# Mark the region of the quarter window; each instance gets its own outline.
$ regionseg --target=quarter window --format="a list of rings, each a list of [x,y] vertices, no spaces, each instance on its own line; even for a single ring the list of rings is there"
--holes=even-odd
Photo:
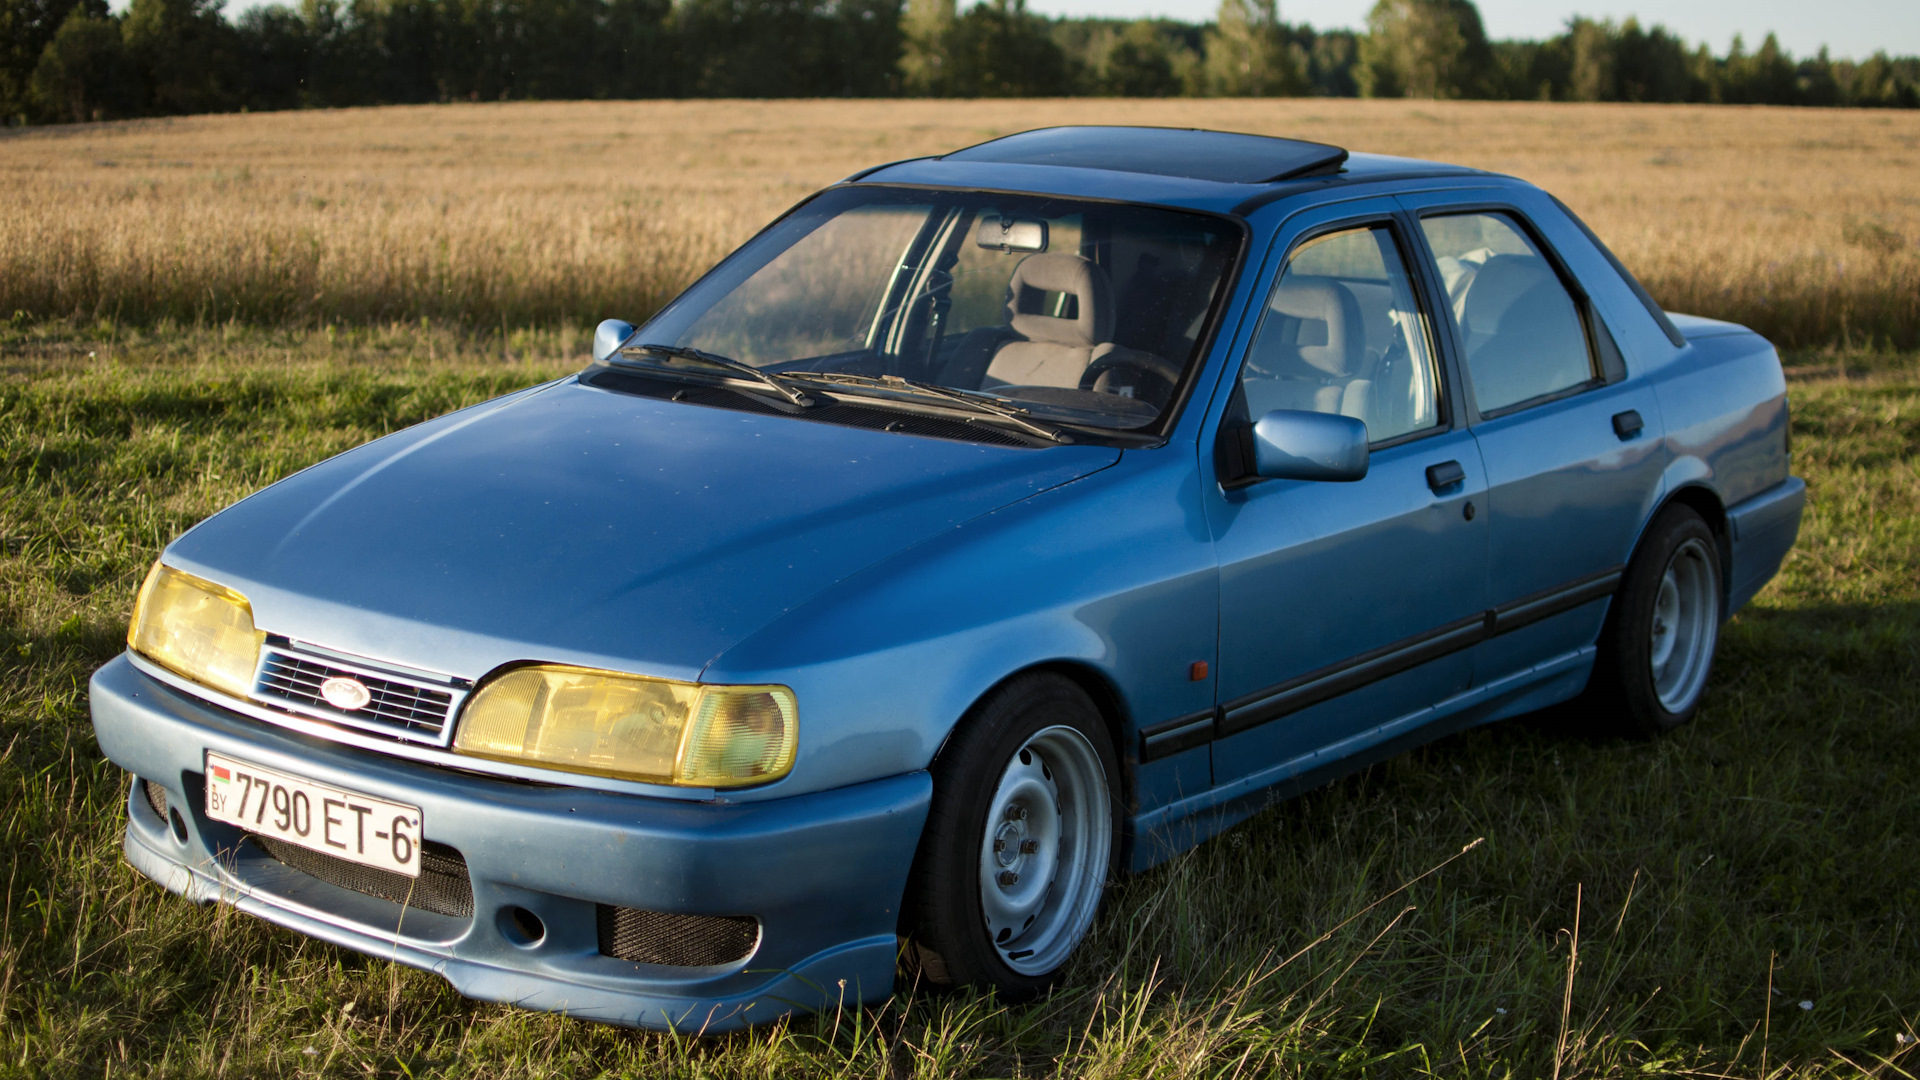
[[[1293,253],[1271,296],[1240,376],[1240,387],[1250,420],[1278,408],[1331,413],[1362,419],[1376,443],[1437,425],[1438,377],[1412,284],[1388,226],[1374,225],[1331,233],[1308,241]]]
[[[1576,303],[1549,261],[1508,214],[1476,213],[1423,218],[1422,227],[1435,256],[1465,360],[1476,405],[1484,414],[1586,384],[1597,374]]]

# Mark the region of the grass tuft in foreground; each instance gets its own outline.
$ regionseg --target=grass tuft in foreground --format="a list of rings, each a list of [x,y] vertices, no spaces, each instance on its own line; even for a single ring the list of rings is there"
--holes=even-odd
[[[317,943],[221,908],[193,908],[135,875],[117,851],[128,785],[93,745],[84,680],[119,649],[133,589],[161,543],[266,481],[387,431],[577,367],[585,329],[493,336],[410,326],[338,331],[150,331],[37,324],[0,337],[0,848],[7,882],[0,936],[0,1075],[895,1077],[1002,1076],[1608,1076],[1691,1073],[1755,1076],[1912,1076],[1920,987],[1920,855],[1913,826],[1920,812],[1920,524],[1920,355],[1834,353],[1793,358],[1795,464],[1813,491],[1801,542],[1779,581],[1729,625],[1707,705],[1691,728],[1647,744],[1582,738],[1556,713],[1458,735],[1276,808],[1169,865],[1118,886],[1064,989],[1031,1006],[905,990],[879,1010],[847,1009],[712,1040],[622,1031],[460,999],[437,978]]]

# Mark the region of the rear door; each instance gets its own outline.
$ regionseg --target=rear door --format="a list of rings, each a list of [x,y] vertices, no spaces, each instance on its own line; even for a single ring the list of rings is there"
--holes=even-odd
[[[1418,250],[1390,199],[1320,209],[1295,219],[1286,259],[1274,276],[1238,370],[1225,386],[1210,482],[1201,486],[1220,564],[1219,714],[1212,757],[1215,784],[1264,784],[1352,753],[1386,724],[1467,689],[1484,606],[1488,535],[1484,516],[1467,508],[1483,500],[1484,474],[1473,438],[1458,418],[1412,268]],[[1365,420],[1371,437],[1369,475],[1354,483],[1261,480],[1247,475],[1244,430],[1268,410],[1284,408],[1340,413]]]
[[[1629,380],[1619,348],[1598,312],[1537,225],[1519,206],[1438,194],[1402,199],[1418,220],[1417,236],[1444,299],[1440,325],[1463,376],[1466,414],[1487,470],[1487,508],[1490,521],[1489,637],[1475,649],[1475,683],[1482,686],[1531,671],[1594,644],[1641,524],[1660,493],[1665,460],[1657,401],[1644,380]]]

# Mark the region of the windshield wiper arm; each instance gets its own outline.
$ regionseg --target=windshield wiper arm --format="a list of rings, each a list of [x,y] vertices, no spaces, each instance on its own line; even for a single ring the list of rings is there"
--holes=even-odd
[[[1027,433],[1059,443],[1071,443],[1075,440],[1066,431],[1032,420],[1026,410],[1002,404],[991,399],[935,384],[905,379],[897,376],[878,377],[839,372],[785,372],[786,376],[854,386],[864,386],[936,398],[964,406],[972,411],[996,417]]]
[[[795,406],[805,408],[815,404],[812,399],[771,375],[740,361],[692,347],[649,343],[622,347],[617,355],[622,358],[638,355],[652,354],[673,360],[690,361],[719,368],[764,385]]]

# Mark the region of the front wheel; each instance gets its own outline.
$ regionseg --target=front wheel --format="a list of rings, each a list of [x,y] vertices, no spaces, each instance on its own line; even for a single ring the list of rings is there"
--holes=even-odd
[[[934,984],[990,986],[1015,1000],[1040,992],[1052,983],[1089,930],[1114,863],[1118,777],[1114,751],[1096,706],[1078,686],[1055,675],[1022,676],[995,691],[965,720],[933,766],[934,796],[909,888],[907,923],[910,961]]]
[[[1718,544],[1704,521],[1693,510],[1676,504],[1663,511],[1649,528],[1626,573],[1603,632],[1589,696],[1612,726],[1630,734],[1649,736],[1675,729],[1693,718],[1707,682],[1717,644],[1724,602]]]

